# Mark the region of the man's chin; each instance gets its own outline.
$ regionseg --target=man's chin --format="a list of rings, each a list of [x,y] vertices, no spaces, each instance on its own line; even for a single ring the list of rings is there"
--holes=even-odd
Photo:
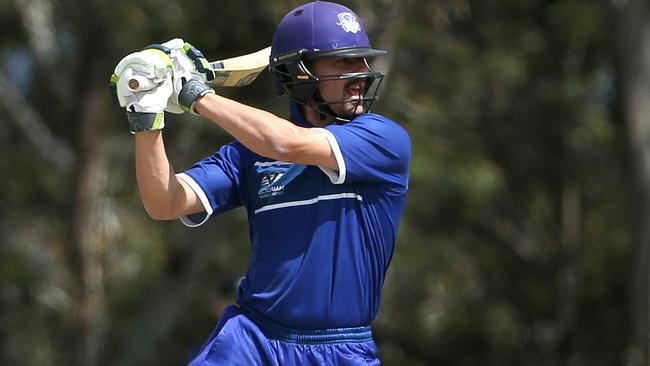
[[[342,113],[339,113],[339,116],[346,119],[352,119],[360,115],[365,113],[365,109],[363,105],[355,103],[343,109]]]

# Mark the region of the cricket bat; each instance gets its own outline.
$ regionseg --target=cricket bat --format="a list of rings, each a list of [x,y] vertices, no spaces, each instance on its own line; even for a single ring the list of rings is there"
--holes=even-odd
[[[214,79],[207,82],[209,86],[234,86],[236,87],[248,85],[268,66],[271,49],[270,46],[256,52],[244,55],[216,61],[210,63],[210,69],[214,74]]]
[[[209,62],[209,71],[215,76],[210,80],[205,82],[212,87],[219,87],[223,86],[230,87],[238,87],[248,85],[255,80],[260,73],[268,66],[271,49],[270,46],[261,50],[248,54],[211,62]],[[131,91],[143,91],[155,87],[155,84],[143,77],[134,77],[128,81],[128,86]]]

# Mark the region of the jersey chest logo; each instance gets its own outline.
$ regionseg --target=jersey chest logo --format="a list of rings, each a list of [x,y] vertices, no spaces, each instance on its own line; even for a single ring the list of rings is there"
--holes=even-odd
[[[277,161],[272,162],[257,162],[254,164],[257,184],[257,198],[262,199],[283,195],[287,184],[301,172],[304,170],[305,166]]]
[[[278,181],[285,174],[283,173],[265,173],[261,181],[260,186],[261,188],[265,188],[269,187]]]

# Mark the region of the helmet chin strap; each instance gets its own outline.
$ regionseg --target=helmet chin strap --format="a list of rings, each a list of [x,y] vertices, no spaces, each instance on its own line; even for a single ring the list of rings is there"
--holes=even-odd
[[[325,102],[321,95],[319,90],[316,90],[312,99],[317,103],[315,108],[318,113],[318,116],[321,121],[331,117],[340,118],[330,107],[327,103],[326,105]]]
[[[316,90],[312,98],[313,101],[316,102],[315,110],[317,111],[319,119],[322,121],[328,118],[333,118],[335,123],[345,123],[351,121],[355,116],[347,117],[347,118],[339,115],[332,110],[329,105],[322,97],[319,90]]]

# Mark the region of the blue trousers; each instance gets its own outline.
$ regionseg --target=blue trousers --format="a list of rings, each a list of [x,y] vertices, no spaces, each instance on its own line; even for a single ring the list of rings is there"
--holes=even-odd
[[[311,365],[315,366],[328,365],[337,366],[380,365],[376,347],[371,335],[369,327],[323,330],[319,331],[309,331],[290,329],[277,324],[250,311],[231,305],[225,310],[213,332],[199,354],[188,366],[238,365],[247,366],[257,365],[270,366]]]

